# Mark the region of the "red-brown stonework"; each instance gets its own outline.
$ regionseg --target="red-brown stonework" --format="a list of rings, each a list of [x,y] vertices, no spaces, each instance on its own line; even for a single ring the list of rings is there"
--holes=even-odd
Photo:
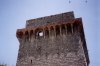
[[[68,13],[64,13],[50,16],[38,18],[36,19],[27,20],[26,27],[27,28],[22,29],[18,29],[16,33],[16,35],[20,43],[18,55],[16,66],[88,66],[89,64],[89,60],[87,48],[84,33],[82,21],[82,18],[74,18],[74,16],[73,12],[66,12]]]

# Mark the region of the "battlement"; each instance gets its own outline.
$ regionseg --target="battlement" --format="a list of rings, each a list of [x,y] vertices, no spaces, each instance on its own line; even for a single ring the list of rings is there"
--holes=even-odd
[[[17,34],[16,34],[18,38],[22,38],[22,36],[28,35],[29,36],[33,34],[34,34],[34,38],[39,37],[39,34],[42,33],[44,37],[46,37],[53,33],[55,36],[63,34],[71,34],[77,32],[79,32],[79,29],[81,29],[81,24],[82,24],[81,20],[82,22],[81,18],[76,18],[78,19],[74,19],[69,22],[64,22],[60,23],[50,24],[43,26],[36,27],[32,28],[34,27],[29,28],[19,29],[17,30]]]
[[[26,28],[35,27],[46,25],[51,24],[62,22],[69,22],[74,19],[74,15],[73,10],[72,12],[68,12],[55,15],[48,16],[35,19],[31,19],[26,21]]]

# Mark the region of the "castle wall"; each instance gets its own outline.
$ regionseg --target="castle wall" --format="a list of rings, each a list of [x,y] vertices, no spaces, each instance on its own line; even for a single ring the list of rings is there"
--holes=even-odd
[[[74,15],[73,12],[66,12],[68,13],[64,13],[50,16],[38,18],[36,19],[27,20],[26,23],[26,28],[35,27],[37,27],[45,25],[57,23],[62,22],[68,22],[74,19]]]
[[[18,39],[20,44],[19,49],[17,61],[16,66],[88,66],[89,64],[89,59],[86,44],[85,39],[84,32],[82,24],[82,19],[80,18],[74,18],[74,16],[73,12],[67,12],[69,13],[65,13],[49,16],[35,19],[27,20],[26,24],[26,28],[22,29],[18,29],[16,33],[16,35]]]
[[[52,26],[46,30],[42,29],[38,29],[38,27],[36,30],[28,32],[26,31],[23,37],[19,40],[21,45],[20,46],[17,66],[68,66],[66,65],[71,66],[86,66],[86,61],[83,48],[83,43],[81,39],[80,34],[78,28],[79,30],[79,25],[77,26],[76,27],[74,22],[73,24],[63,25],[58,26],[58,25],[52,27]],[[44,32],[43,33],[43,34],[41,37],[39,34],[40,31]],[[73,25],[75,26],[72,26]]]
[[[23,44],[21,45],[24,45],[20,48],[21,50],[20,54],[21,56],[20,58],[19,56],[19,61],[18,65],[19,64],[18,66],[29,66],[27,65],[32,66],[67,66],[65,65],[72,66],[87,66],[83,64],[85,64],[85,59],[83,58],[85,58],[83,50],[81,44],[83,44],[79,42],[81,42],[80,38],[78,34],[73,34],[75,35],[66,35],[66,36],[64,35],[55,37],[51,37],[44,39],[42,38],[39,40],[36,39],[31,41],[32,42],[23,42]]]

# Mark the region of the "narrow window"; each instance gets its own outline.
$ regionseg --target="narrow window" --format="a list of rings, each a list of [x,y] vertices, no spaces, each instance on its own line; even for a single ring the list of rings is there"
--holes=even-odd
[[[31,63],[32,65],[32,61],[31,59]]]

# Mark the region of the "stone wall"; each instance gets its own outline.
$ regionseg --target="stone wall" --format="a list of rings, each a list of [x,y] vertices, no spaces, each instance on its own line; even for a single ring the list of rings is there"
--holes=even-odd
[[[22,29],[18,29],[16,35],[20,43],[18,55],[17,62],[16,66],[87,66],[89,65],[89,61],[87,49],[85,39],[82,23],[82,19],[81,18],[75,19],[73,13],[71,12],[67,13],[65,13],[52,16],[44,17],[36,19],[28,20],[26,26],[26,28]],[[63,14],[63,16],[65,17],[61,18]],[[40,35],[41,34],[43,35]]]
[[[50,24],[62,22],[69,22],[69,21],[74,19],[74,15],[73,12],[68,12],[66,13],[65,13],[54,15],[49,16],[45,17],[43,17],[35,19],[27,20],[26,23],[26,28],[33,27],[37,27]]]
[[[82,48],[82,43],[80,37],[78,33],[76,33],[72,35],[64,35],[53,37],[55,36],[51,36],[48,38],[42,38],[38,40],[39,39],[35,39],[30,42],[29,40],[22,40],[22,42],[20,46],[20,50],[18,60],[19,58],[18,62],[19,61],[17,66],[64,66],[68,65],[69,66],[86,66],[85,63],[85,59],[84,52]]]

